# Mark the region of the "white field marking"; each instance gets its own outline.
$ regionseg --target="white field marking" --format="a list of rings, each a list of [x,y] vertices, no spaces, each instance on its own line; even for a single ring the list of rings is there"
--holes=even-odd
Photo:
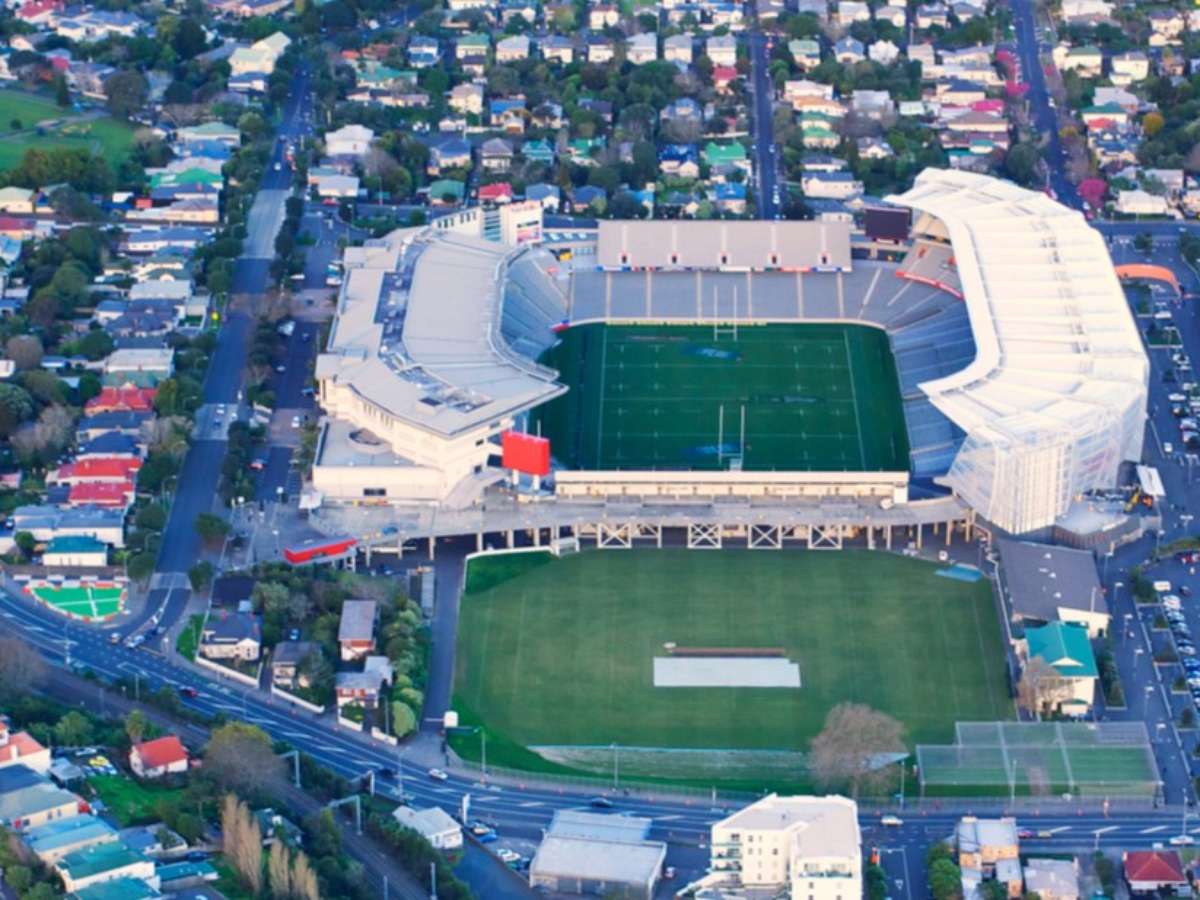
[[[1160,832],[1167,829],[1169,827],[1165,825],[1160,825],[1147,828],[1140,831],[1139,834],[1150,834]]]

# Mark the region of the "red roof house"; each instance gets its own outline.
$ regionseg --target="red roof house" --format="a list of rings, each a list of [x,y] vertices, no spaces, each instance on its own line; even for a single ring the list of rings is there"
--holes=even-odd
[[[69,484],[102,483],[123,483],[133,481],[142,464],[142,459],[126,457],[100,457],[75,461],[61,466],[49,479],[54,482]]]
[[[1123,855],[1124,872],[1131,891],[1135,893],[1152,893],[1175,887],[1186,887],[1187,882],[1178,853],[1172,850],[1154,850],[1150,851],[1130,851]]]
[[[506,203],[511,201],[514,196],[512,185],[506,181],[485,185],[480,187],[478,193],[480,202]]]
[[[719,90],[726,90],[738,77],[738,72],[735,67],[722,65],[713,67],[712,75],[714,87]]]
[[[18,18],[26,22],[32,23],[46,20],[51,14],[60,10],[65,6],[64,0],[30,0],[21,5],[16,14]]]
[[[188,752],[176,735],[170,735],[137,744],[131,748],[129,760],[132,771],[139,777],[150,779],[161,777],[168,774],[181,773],[187,770],[189,762]]]
[[[131,504],[135,489],[133,481],[115,482],[89,482],[73,484],[70,488],[67,503],[72,507],[90,504],[106,507],[126,508]]]
[[[125,411],[144,412],[153,410],[153,402],[156,395],[156,388],[131,387],[109,387],[101,388],[101,393],[87,402],[85,407],[87,414],[114,411]]]
[[[49,749],[43,746],[27,732],[11,732],[8,723],[0,717],[0,768],[20,764],[44,775],[51,765],[51,755]]]

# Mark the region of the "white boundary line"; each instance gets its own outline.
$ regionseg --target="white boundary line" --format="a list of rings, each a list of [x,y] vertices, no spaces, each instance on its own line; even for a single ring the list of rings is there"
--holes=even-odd
[[[854,406],[857,435],[860,453],[860,460],[859,471],[865,471],[865,449],[863,443],[860,412],[857,402],[854,373],[854,369],[848,344],[848,334],[844,332],[843,337],[846,364],[849,371],[852,399]]]

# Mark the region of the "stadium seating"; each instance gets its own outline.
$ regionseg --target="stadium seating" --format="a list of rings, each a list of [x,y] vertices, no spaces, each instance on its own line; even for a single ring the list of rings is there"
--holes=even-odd
[[[553,257],[541,251],[529,251],[509,265],[501,326],[502,334],[514,351],[535,360],[555,342],[553,328],[567,317],[567,298],[547,271],[547,267],[554,263]]]

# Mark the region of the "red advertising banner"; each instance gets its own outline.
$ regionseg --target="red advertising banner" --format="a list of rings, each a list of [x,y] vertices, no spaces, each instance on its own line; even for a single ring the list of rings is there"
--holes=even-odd
[[[502,435],[502,466],[526,474],[540,476],[548,475],[550,471],[550,443],[548,439],[509,430]]]

